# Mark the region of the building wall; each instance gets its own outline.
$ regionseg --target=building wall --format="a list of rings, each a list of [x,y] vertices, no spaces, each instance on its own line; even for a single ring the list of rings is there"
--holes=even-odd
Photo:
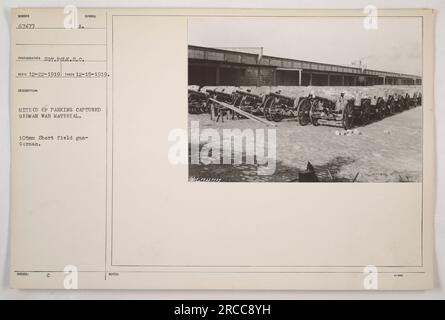
[[[190,85],[209,86],[215,86],[216,84],[216,68],[208,66],[193,66],[189,65],[188,70],[188,82]]]
[[[277,70],[276,73],[276,85],[285,86],[298,86],[299,84],[299,74],[298,70]]]
[[[274,74],[275,70],[273,68],[263,67],[249,66],[241,68],[234,68],[225,66],[220,68],[220,85],[250,86],[254,86],[271,85],[274,81]]]
[[[260,86],[275,85],[276,70],[275,70],[272,68],[266,68],[262,67],[261,69],[260,67],[260,77],[259,84]]]
[[[240,80],[242,84],[240,85],[249,86],[256,86],[271,85],[274,81],[274,74],[275,70],[273,68],[263,67],[255,67],[247,67],[241,79]]]
[[[253,65],[249,65],[224,61],[218,62],[212,62],[195,60],[189,63],[189,85],[213,86],[217,85],[228,86],[270,86],[274,85],[295,86],[299,86],[299,74],[298,69],[292,70],[284,69],[277,69],[277,67]],[[304,69],[301,75],[301,86],[307,86],[311,85],[318,86],[365,86],[383,84],[398,85],[421,84],[421,79],[416,81],[408,78],[386,77],[381,77],[373,75],[351,74],[336,72],[316,71]]]
[[[254,86],[273,85],[275,81],[275,69],[268,67],[246,66],[237,66],[239,65],[232,66],[225,64],[226,65],[207,64],[209,65],[201,64],[189,64],[188,71],[189,85],[202,85],[213,86],[217,85],[232,86]]]

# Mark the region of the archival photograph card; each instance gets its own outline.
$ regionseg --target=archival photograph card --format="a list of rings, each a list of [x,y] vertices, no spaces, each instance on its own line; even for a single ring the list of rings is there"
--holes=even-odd
[[[126,9],[68,8],[19,8],[11,10],[11,287],[26,289],[214,289],[271,290],[426,290],[434,287],[433,227],[434,167],[433,35],[434,17],[433,10],[386,10],[368,7],[363,10]]]

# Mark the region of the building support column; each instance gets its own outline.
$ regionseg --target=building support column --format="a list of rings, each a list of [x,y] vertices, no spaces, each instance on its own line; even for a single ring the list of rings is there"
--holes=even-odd
[[[257,79],[256,86],[259,87],[261,82],[260,76],[261,78],[261,67],[258,67],[257,70]]]
[[[299,75],[298,82],[298,86],[301,86],[302,84],[302,69],[299,69],[298,71]]]
[[[220,84],[220,67],[218,66],[216,66],[216,76],[215,80],[216,86],[219,86]]]

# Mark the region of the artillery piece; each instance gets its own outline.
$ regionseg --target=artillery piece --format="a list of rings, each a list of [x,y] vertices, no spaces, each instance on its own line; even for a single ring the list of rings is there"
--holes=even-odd
[[[418,106],[422,105],[422,94],[420,91],[417,96],[417,104]]]
[[[384,113],[385,117],[388,116],[395,114],[398,110],[398,101],[397,97],[392,94],[385,97],[386,108]]]
[[[295,98],[283,95],[279,93],[270,93],[265,96],[262,109],[265,116],[267,120],[272,121],[278,122],[286,118],[298,118],[297,108],[295,105]]]
[[[371,97],[360,98],[360,121],[362,125],[368,124],[374,120],[381,120],[385,117],[386,107],[386,102],[382,97],[378,97],[375,95]]]
[[[410,108],[410,101],[411,99],[408,93],[405,93],[403,90],[399,89],[394,89],[392,94],[389,96],[387,104],[388,104],[389,113],[392,114],[399,113]]]
[[[191,89],[189,89],[188,92],[188,103],[189,113],[194,114],[200,114],[208,112],[208,96],[209,95],[204,92],[199,91]]]
[[[229,104],[233,104],[234,99],[232,94],[222,91],[218,91],[215,89],[208,89],[205,91],[209,94],[210,98],[215,99],[215,100]]]
[[[342,126],[346,130],[350,129],[354,124],[360,115],[360,109],[354,105],[355,100],[351,99],[345,100],[344,106],[339,107],[337,103],[325,97],[316,96],[311,98],[311,96],[300,102],[302,103],[301,113],[304,114],[303,110],[306,110],[310,106],[309,116],[310,118],[310,122],[315,126],[322,124],[328,124]]]
[[[212,120],[217,115],[217,121],[220,117],[223,122],[223,117],[233,111],[218,104],[214,102],[212,102],[212,99],[221,102],[225,103],[229,105],[233,105],[234,101],[234,95],[228,93],[223,91],[218,91],[214,89],[208,89],[205,91],[209,94],[209,98],[207,103],[207,107],[210,112],[211,118]]]
[[[399,93],[398,94],[398,99],[397,112],[401,112],[409,109],[409,104],[410,98],[408,93],[405,94],[407,95],[403,95]]]
[[[406,105],[407,109],[413,108],[417,106],[418,104],[418,93],[414,92],[412,97],[410,97],[409,93],[406,93],[405,97]]]
[[[262,115],[263,113],[262,106],[263,102],[263,98],[259,95],[253,94],[254,93],[238,90],[236,90],[234,94],[234,104],[233,102],[234,107],[240,108],[242,110],[250,113],[256,115]]]

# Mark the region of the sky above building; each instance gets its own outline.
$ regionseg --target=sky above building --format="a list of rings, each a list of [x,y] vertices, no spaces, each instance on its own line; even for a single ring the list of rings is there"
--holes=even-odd
[[[321,17],[313,18],[309,17],[287,18],[216,18],[189,18],[188,39],[190,45],[232,49],[241,51],[258,52],[258,48],[263,47],[263,54],[280,57],[351,66],[354,61],[356,66],[360,60],[367,68],[372,69],[418,75],[422,74],[422,19],[415,17],[378,17],[378,29],[365,29],[362,18],[350,17]]]

